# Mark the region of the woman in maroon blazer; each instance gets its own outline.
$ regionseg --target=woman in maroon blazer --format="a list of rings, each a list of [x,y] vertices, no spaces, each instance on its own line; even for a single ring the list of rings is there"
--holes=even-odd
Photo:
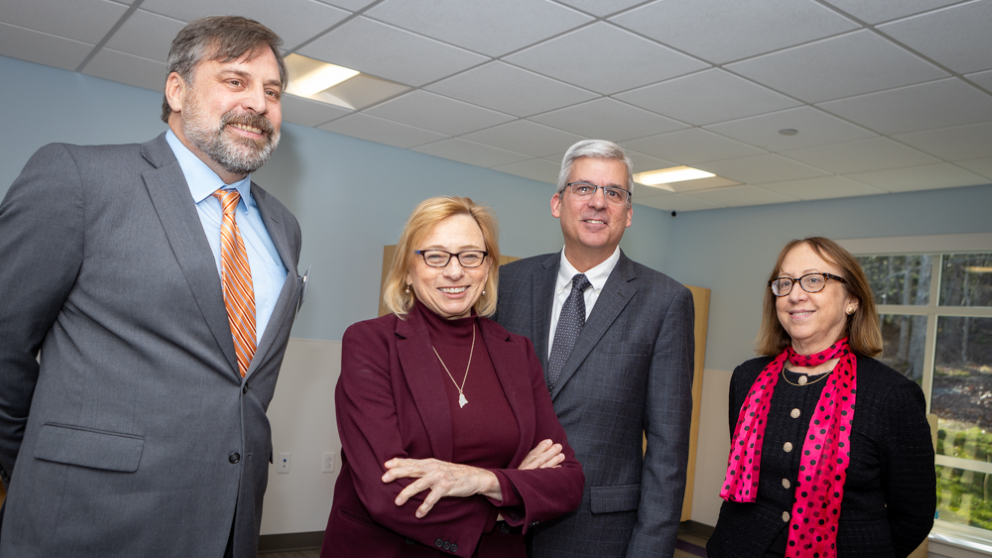
[[[496,217],[467,198],[448,197],[427,199],[414,210],[400,238],[384,291],[384,302],[393,313],[352,325],[344,334],[341,373],[335,396],[337,423],[342,444],[342,464],[322,549],[321,557],[435,557],[444,555],[525,558],[524,532],[530,525],[574,510],[579,505],[585,478],[557,419],[531,342],[485,318],[496,310],[498,251]]]

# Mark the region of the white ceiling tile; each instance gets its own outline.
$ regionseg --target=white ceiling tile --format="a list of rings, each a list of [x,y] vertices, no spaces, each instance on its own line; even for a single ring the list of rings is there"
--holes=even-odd
[[[698,168],[712,172],[720,176],[751,184],[767,182],[774,182],[829,175],[829,173],[786,158],[775,154],[761,154],[747,157],[697,164]]]
[[[892,37],[923,55],[959,73],[968,73],[992,68],[992,35],[989,31],[992,20],[992,0],[980,0],[960,4],[917,16],[879,26],[878,30]]]
[[[463,134],[500,124],[515,119],[510,116],[424,91],[417,90],[363,111],[374,116],[451,136]]]
[[[883,194],[888,192],[883,190],[839,176],[829,176],[816,178],[770,183],[755,184],[762,189],[783,194],[802,200],[812,200]]]
[[[635,173],[640,172],[677,166],[679,165],[671,161],[642,153],[628,148],[624,145],[627,156],[631,161]],[[563,157],[563,153],[559,159],[560,161]]]
[[[452,138],[412,148],[413,150],[428,154],[482,167],[493,167],[527,159],[526,155],[508,151],[458,138]]]
[[[948,163],[937,164],[852,174],[850,178],[867,183],[890,192],[900,192],[988,184],[988,179]]]
[[[497,61],[461,73],[430,85],[424,89],[491,109],[522,117],[552,110],[592,99],[598,95],[541,75]]]
[[[387,0],[367,11],[365,15],[430,37],[494,57],[522,48],[586,23],[593,18],[560,5],[543,0],[511,0],[491,1],[437,0],[430,2],[412,2],[408,0]]]
[[[314,127],[352,113],[353,111],[285,93],[281,98],[282,119],[286,121],[305,126]]]
[[[674,192],[679,193],[687,193],[697,191],[709,190],[729,186],[735,186],[741,184],[737,181],[717,176],[685,181],[674,182],[666,184],[660,184],[651,189],[669,189]]]
[[[625,146],[647,154],[676,162],[681,165],[690,165],[705,161],[721,160],[762,153],[760,149],[718,135],[698,128],[693,128],[625,142]]]
[[[986,158],[964,161],[960,161],[956,163],[958,165],[983,176],[989,179],[992,179],[992,157]]]
[[[367,114],[357,113],[333,121],[318,127],[319,129],[403,148],[407,148],[444,139],[444,135],[418,128],[374,117]]]
[[[341,8],[351,11],[357,11],[370,5],[375,3],[377,0],[319,0],[320,2]]]
[[[876,134],[817,109],[808,106],[707,126],[706,129],[771,151],[779,151],[853,140],[876,136]],[[792,129],[799,132],[795,135],[787,136],[779,132],[784,129]]]
[[[900,18],[961,1],[962,0],[873,0],[869,1],[861,0],[823,0],[851,15],[867,23],[874,24]]]
[[[555,185],[557,181],[559,170],[559,166],[543,159],[529,159],[523,161],[491,167],[491,169]],[[549,198],[554,192],[553,188],[549,190]]]
[[[201,17],[216,15],[239,15],[261,22],[281,37],[283,41],[283,48],[292,49],[304,41],[340,22],[351,14],[349,12],[312,0],[280,0],[276,2],[268,0],[144,0],[141,9],[188,22]]]
[[[172,40],[186,24],[181,21],[138,9],[134,12],[114,34],[106,44],[107,48],[166,63]]]
[[[91,44],[99,43],[127,10],[127,6],[105,0],[78,0],[71,2],[60,0],[3,0],[0,4],[0,22],[5,23]]]
[[[160,92],[164,90],[165,80],[167,75],[165,63],[144,58],[110,49],[105,48],[100,50],[84,68],[83,73],[102,78]]]
[[[635,195],[635,204],[642,205],[666,211],[675,211],[673,212],[704,210],[720,208],[722,206],[702,200],[687,197],[681,194],[671,194],[669,195],[651,196],[637,199]]]
[[[0,55],[20,59],[39,64],[48,65],[72,71],[85,59],[92,49],[92,45],[20,27],[0,23]]]
[[[966,75],[965,77],[974,83],[987,90],[988,91],[992,92],[992,71],[987,71]]]
[[[992,120],[992,96],[977,89],[956,78],[938,81],[823,103],[817,106],[883,134],[896,134]]]
[[[645,0],[558,0],[562,3],[594,15],[598,17],[602,17],[614,14],[620,11],[645,2]]]
[[[793,107],[801,103],[761,86],[740,78],[720,69],[712,69],[616,95],[616,98],[663,115],[696,125],[705,125]]]
[[[992,122],[983,123],[952,127],[893,136],[900,141],[947,160],[953,161],[979,158],[992,154]]]
[[[927,164],[941,161],[914,149],[907,147],[887,138],[877,137],[867,139],[781,152],[783,155],[835,173],[844,174]]]
[[[823,40],[729,65],[725,68],[787,94],[812,103],[878,91],[948,77],[948,73],[917,56],[868,30],[862,30],[841,36]]]
[[[857,24],[810,0],[741,0],[730,2],[723,0],[666,0],[655,2],[614,17],[610,21],[645,35],[677,49],[713,63],[726,63],[836,34],[857,28]]]
[[[798,198],[771,191],[748,185],[742,185],[697,192],[683,193],[685,197],[710,203],[723,207],[735,207],[793,202],[798,201]]]
[[[486,61],[486,57],[363,17],[352,20],[313,41],[298,51],[302,55],[340,65],[397,82],[417,86],[442,78]]]
[[[607,95],[652,83],[702,69],[708,66],[704,63],[604,22],[598,22],[594,24],[552,39],[504,58],[507,62]]]
[[[533,117],[530,119],[550,126],[572,132],[587,138],[600,138],[618,142],[684,128],[684,124],[675,121],[609,98],[604,98]]]
[[[528,154],[535,157],[541,157],[564,152],[572,145],[585,138],[580,136],[525,120],[519,120],[465,135],[464,139],[509,150]]]

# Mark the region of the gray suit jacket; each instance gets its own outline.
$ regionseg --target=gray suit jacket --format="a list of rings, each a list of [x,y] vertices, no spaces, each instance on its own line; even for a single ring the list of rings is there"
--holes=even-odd
[[[52,143],[33,155],[0,206],[0,476],[9,489],[0,534],[0,554],[3,558],[82,557],[221,557],[232,533],[235,557],[254,558],[271,453],[270,427],[265,412],[271,399],[295,314],[302,283],[296,272],[301,240],[299,224],[288,210],[254,183],[251,189],[266,226],[289,274],[244,381],[240,376],[216,265],[178,162],[163,136],[143,144],[80,147]]]
[[[586,484],[581,506],[576,512],[538,526],[530,543],[533,557],[673,556],[684,493],[692,399],[691,394],[694,353],[692,292],[667,276],[636,263],[622,254],[602,291],[551,393],[554,407],[585,474]],[[547,369],[549,332],[560,252],[517,261],[500,268],[497,321],[508,330],[531,338],[543,367]],[[642,430],[648,435],[648,451],[642,459]]]

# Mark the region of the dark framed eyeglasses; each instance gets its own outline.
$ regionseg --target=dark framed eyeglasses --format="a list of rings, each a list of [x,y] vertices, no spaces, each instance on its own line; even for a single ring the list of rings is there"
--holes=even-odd
[[[595,195],[597,189],[602,189],[607,202],[618,205],[627,203],[632,196],[632,193],[626,189],[614,186],[601,186],[581,181],[579,182],[572,182],[565,185],[574,196],[581,198],[588,198]]]
[[[473,268],[481,266],[488,255],[487,251],[473,250],[463,251],[459,253],[451,253],[443,250],[433,249],[427,250],[414,250],[415,254],[421,255],[428,266],[438,268],[442,268],[448,265],[452,257],[456,257],[462,268]]]
[[[828,273],[809,273],[797,278],[793,278],[785,276],[774,279],[768,282],[768,284],[773,294],[778,297],[787,296],[791,291],[794,284],[798,282],[803,290],[809,293],[814,293],[822,291],[824,289],[828,279],[834,280],[842,283],[846,283],[845,279],[839,276]]]

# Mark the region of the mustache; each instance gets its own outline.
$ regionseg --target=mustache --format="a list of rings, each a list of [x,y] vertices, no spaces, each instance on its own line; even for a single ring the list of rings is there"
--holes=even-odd
[[[261,115],[249,112],[243,113],[236,113],[232,111],[223,115],[221,119],[222,127],[233,124],[252,127],[260,129],[266,135],[271,137],[274,133],[274,128],[269,120],[265,117]]]

